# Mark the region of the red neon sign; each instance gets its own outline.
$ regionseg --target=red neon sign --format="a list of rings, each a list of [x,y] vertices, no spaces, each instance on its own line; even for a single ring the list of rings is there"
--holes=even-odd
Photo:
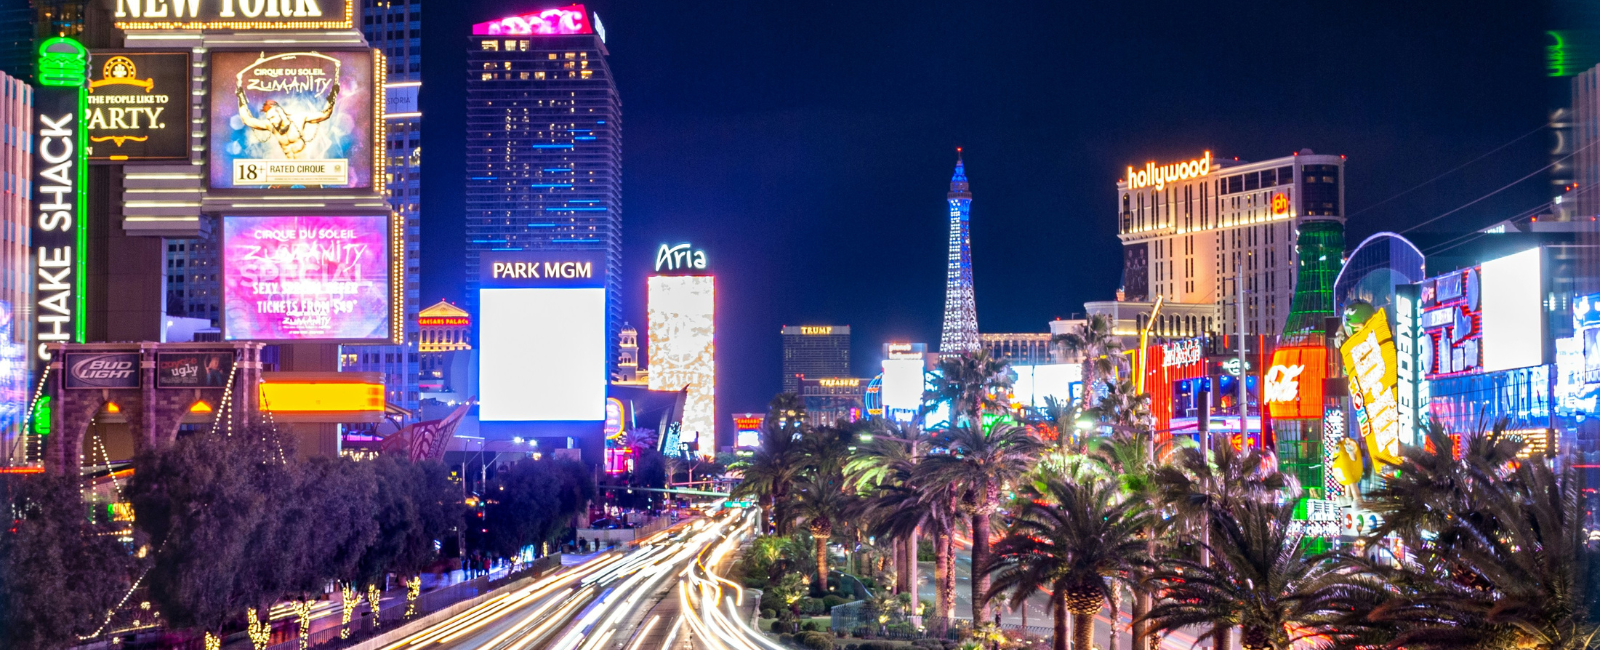
[[[1289,206],[1289,202],[1285,194],[1281,193],[1273,194],[1271,201],[1271,207],[1274,214],[1283,214],[1288,212]]]
[[[1273,353],[1272,364],[1264,376],[1264,400],[1272,418],[1297,419],[1321,418],[1323,414],[1323,382],[1326,376],[1326,348],[1319,346],[1280,348]]]
[[[463,326],[471,324],[468,317],[419,317],[419,325],[428,326],[459,325]]]
[[[474,25],[471,33],[476,36],[492,36],[501,35],[512,36],[590,34],[593,30],[583,5],[576,4],[565,7],[548,9],[537,13],[513,16]]]

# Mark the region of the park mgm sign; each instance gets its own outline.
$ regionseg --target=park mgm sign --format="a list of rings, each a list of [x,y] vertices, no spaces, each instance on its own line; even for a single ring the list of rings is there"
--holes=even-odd
[[[87,159],[84,124],[89,53],[83,45],[70,38],[58,37],[46,40],[40,46],[37,71],[39,85],[34,94],[32,206],[30,221],[34,343],[31,355],[36,377],[51,359],[50,344],[84,341],[85,333],[85,255],[87,246],[85,181]]]

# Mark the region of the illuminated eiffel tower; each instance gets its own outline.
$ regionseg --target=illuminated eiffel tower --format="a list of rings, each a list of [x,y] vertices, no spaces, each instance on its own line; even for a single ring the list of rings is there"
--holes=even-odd
[[[949,354],[975,352],[979,347],[979,335],[976,314],[969,227],[969,213],[971,197],[959,147],[958,159],[947,196],[950,210],[949,242],[947,272],[947,288],[940,347],[940,352]]]

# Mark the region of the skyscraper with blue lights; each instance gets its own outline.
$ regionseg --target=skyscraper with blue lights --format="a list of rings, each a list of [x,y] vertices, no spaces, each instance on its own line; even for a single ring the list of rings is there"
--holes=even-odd
[[[969,227],[969,215],[971,196],[962,158],[958,147],[958,159],[947,196],[949,208],[949,242],[947,266],[947,288],[940,347],[940,353],[976,352],[980,344],[976,314]]]
[[[479,256],[486,251],[581,250],[606,252],[607,340],[614,347],[621,316],[620,296],[621,220],[621,99],[607,63],[603,26],[579,4],[474,25],[467,56],[465,202],[466,232],[466,310],[478,314]]]

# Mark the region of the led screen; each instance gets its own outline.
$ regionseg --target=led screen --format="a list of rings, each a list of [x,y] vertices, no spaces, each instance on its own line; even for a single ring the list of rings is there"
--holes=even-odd
[[[599,421],[605,418],[606,360],[605,290],[601,288],[487,288],[480,291],[479,417],[481,421]]]
[[[373,181],[373,53],[368,50],[295,50],[274,51],[244,50],[212,53],[210,121],[210,188],[371,188]]]
[[[263,217],[223,217],[223,272],[224,330],[227,340],[325,340],[376,341],[389,340],[391,312],[388,258],[388,218],[383,216]]]
[[[1481,264],[1483,367],[1485,373],[1544,364],[1544,337],[1541,250],[1535,248]]]
[[[882,362],[882,372],[881,394],[885,416],[902,421],[910,421],[921,407],[924,388],[924,361],[920,358],[914,359],[889,359]]]
[[[703,432],[708,442],[714,433],[715,411],[714,314],[715,298],[715,278],[708,276],[653,276],[648,279],[648,334],[649,374],[648,385],[651,390],[679,390],[688,387],[681,424],[684,438]],[[712,451],[710,444],[701,446],[703,451]]]
[[[1011,366],[1011,370],[1017,374],[1012,387],[1013,402],[1036,409],[1046,409],[1046,398],[1050,397],[1064,404],[1072,401],[1073,385],[1081,381],[1082,368],[1080,364],[1048,364],[1031,366]]]

